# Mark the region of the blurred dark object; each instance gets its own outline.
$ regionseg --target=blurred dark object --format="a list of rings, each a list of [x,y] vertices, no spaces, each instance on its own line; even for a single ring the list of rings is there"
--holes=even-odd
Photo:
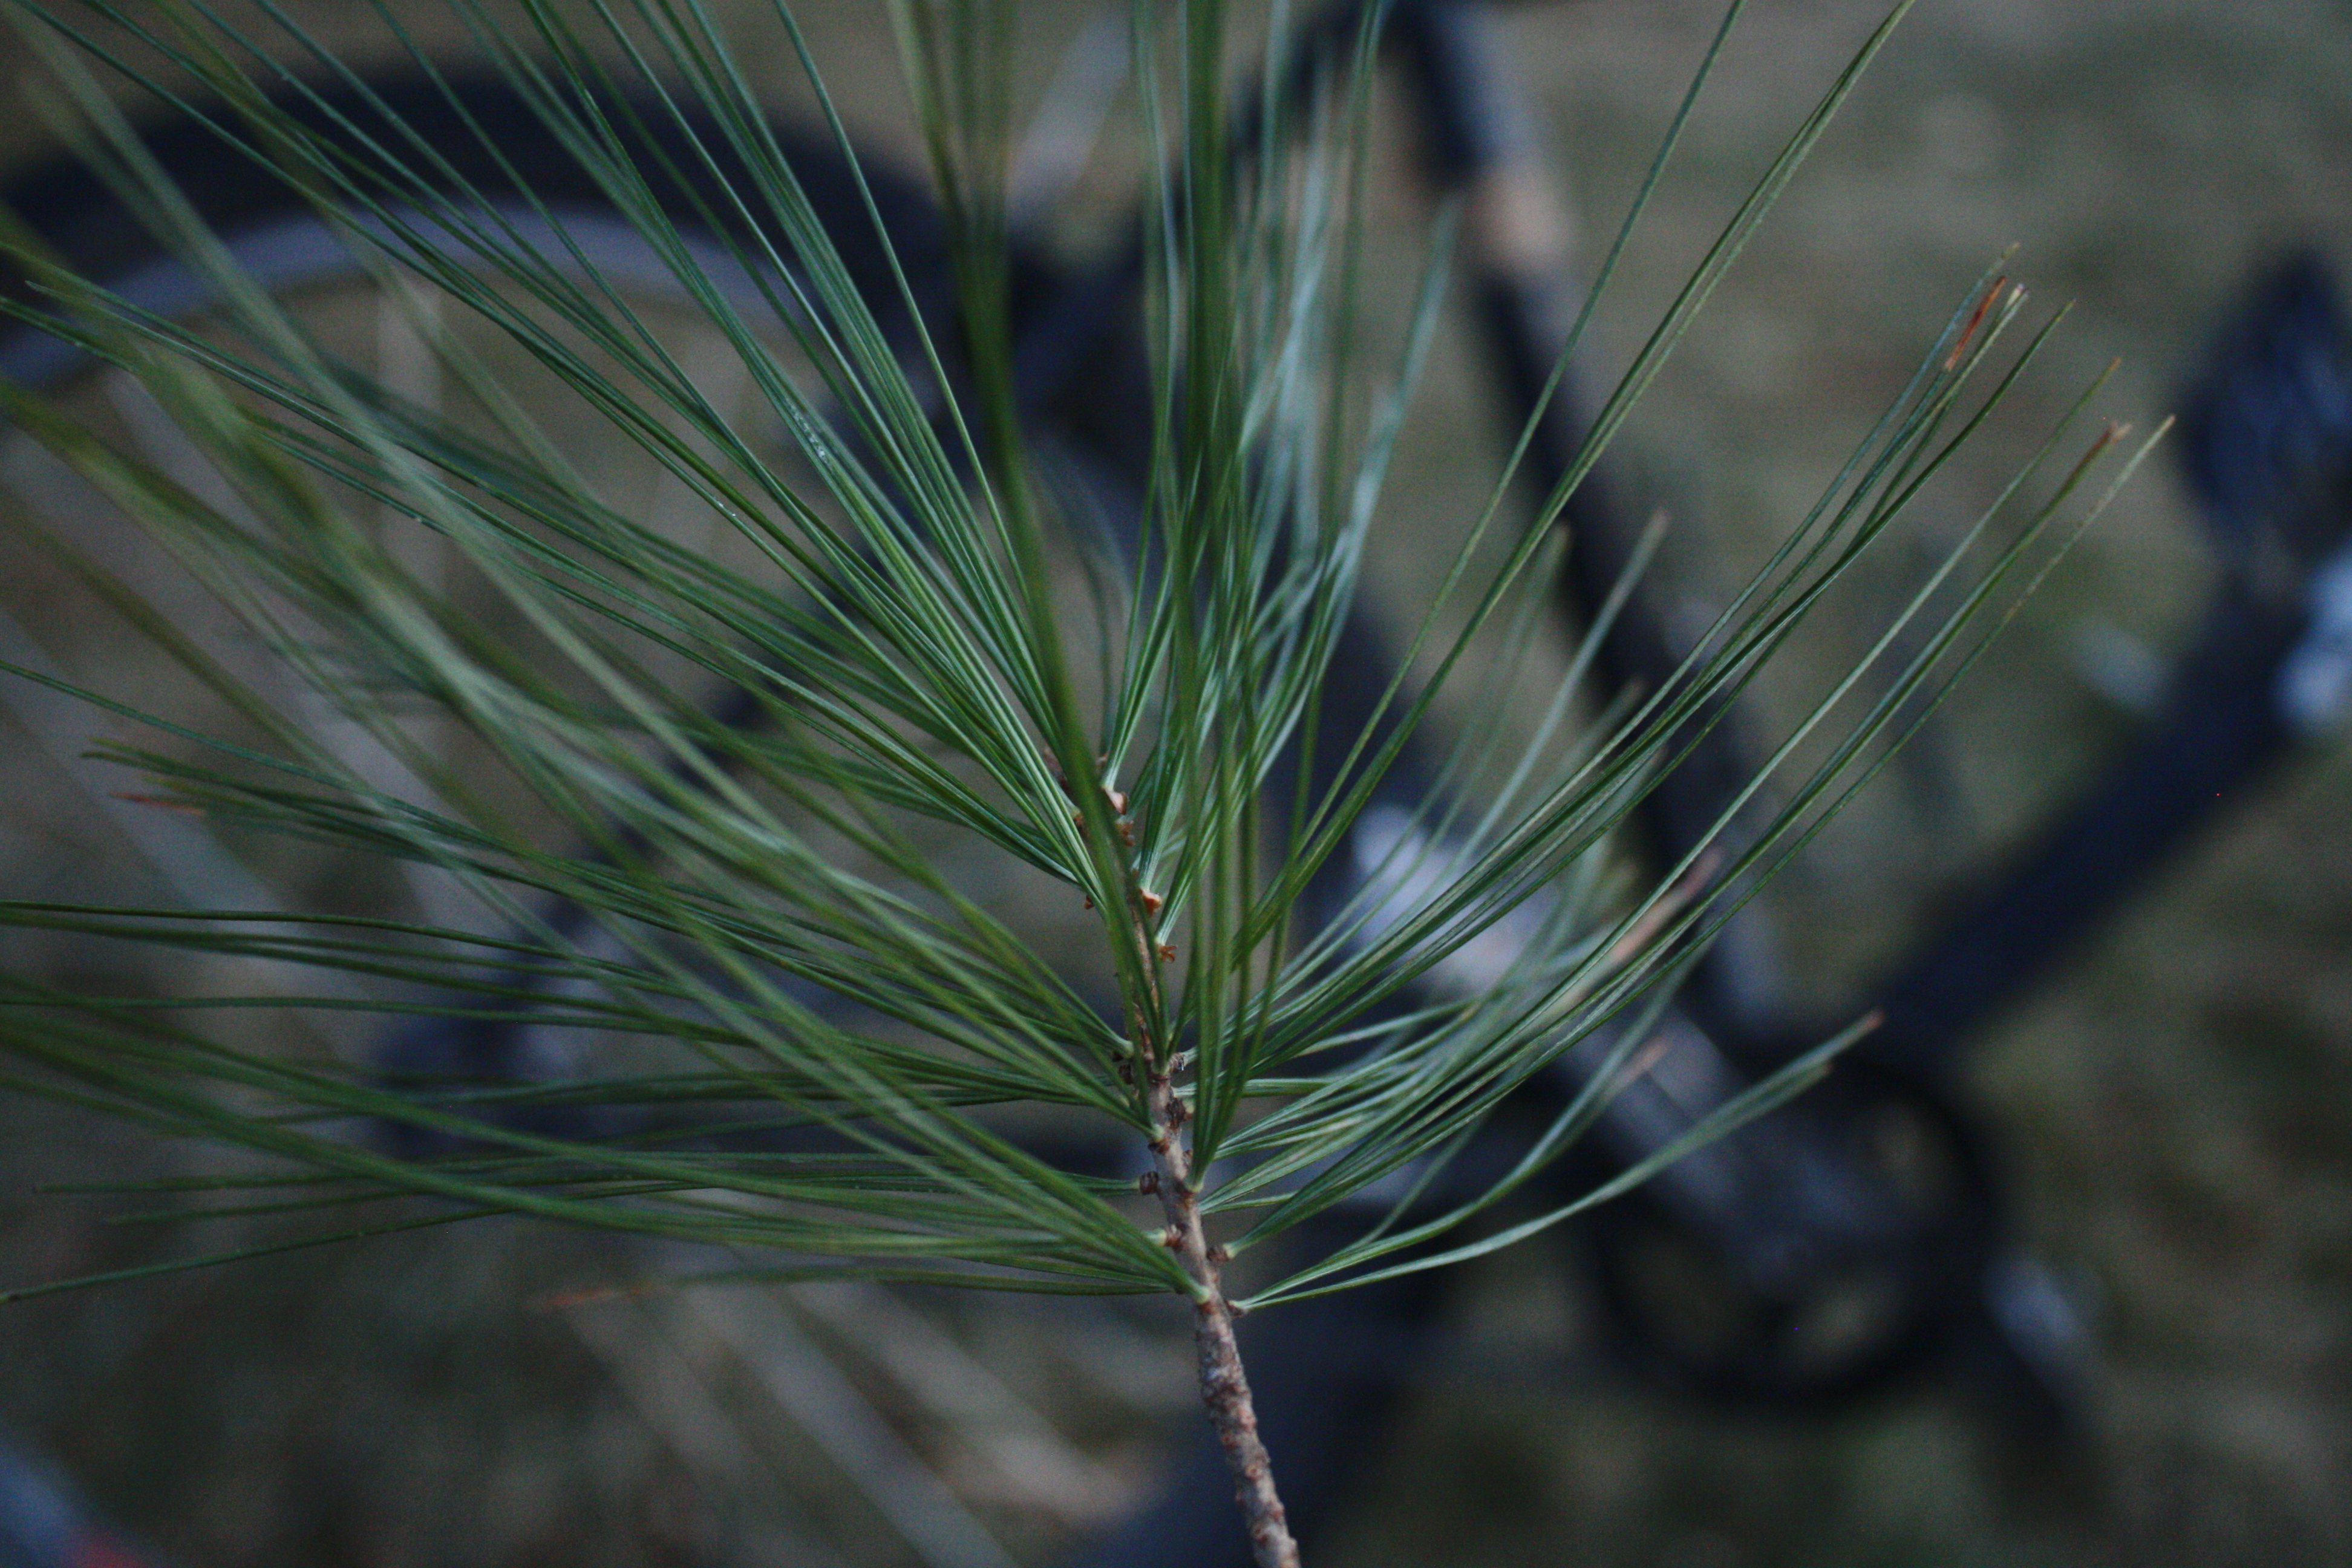
[[[2181,433],[2184,468],[2216,544],[2235,575],[2247,579],[2278,570],[2281,554],[2307,569],[2342,545],[2352,504],[2352,340],[2335,283],[2316,252],[2303,252],[2276,266],[2214,342],[2202,376],[2185,399]]]
[[[0,1568],[162,1568],[163,1561],[93,1520],[59,1475],[16,1447],[6,1435],[0,1435]]]
[[[2352,702],[2352,338],[2326,267],[2306,252],[2264,276],[2216,341],[2183,405],[2182,462],[2223,572],[2197,642],[2177,665],[2141,736],[2009,873],[1999,877],[1878,994],[1885,1026],[1861,1048],[1873,1074],[1898,1085],[1953,1169],[1969,1173],[1890,1232],[1895,1245],[1826,1249],[1822,1267],[1774,1272],[1730,1268],[1738,1249],[1681,1235],[1669,1205],[1675,1171],[1602,1217],[1594,1236],[1603,1300],[1629,1356],[1675,1385],[1731,1403],[1801,1409],[1851,1401],[1934,1359],[1960,1367],[2034,1434],[2058,1437],[2074,1426],[2085,1347],[2076,1318],[2046,1268],[2005,1248],[1995,1173],[1950,1085],[1962,1056],[1998,1016],[2051,975],[2193,835],[2301,741],[2326,734]],[[1753,1182],[1720,1231],[1766,1235],[1805,1211],[1771,1182]],[[1826,1023],[1749,1053],[1780,1057],[1828,1031]],[[1822,1238],[1868,1228],[1839,1225],[1834,1205],[1811,1226]],[[1822,1108],[1800,1105],[1773,1121],[1822,1117]],[[1848,1116],[1838,1125],[1857,1136],[1870,1118]],[[1690,1166],[1720,1163],[1717,1151],[1702,1151]]]
[[[2179,662],[2144,733],[2025,859],[1879,994],[1888,1024],[1868,1048],[1922,1071],[1936,1071],[1974,1033],[2058,964],[2196,828],[2297,740],[2325,733],[2344,713],[2352,687],[2352,345],[2332,281],[2315,255],[2294,258],[2260,283],[2217,342],[2183,404],[2182,464],[2225,573],[2196,644]]]

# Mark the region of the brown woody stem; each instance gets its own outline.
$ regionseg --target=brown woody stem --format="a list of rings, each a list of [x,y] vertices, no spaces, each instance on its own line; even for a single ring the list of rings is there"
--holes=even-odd
[[[1273,1479],[1234,1329],[1234,1310],[1221,1289],[1222,1256],[1207,1241],[1182,1127],[1190,1114],[1171,1077],[1174,1046],[1152,1039],[1140,1010],[1130,1008],[1131,1070],[1144,1074],[1154,1170],[1150,1187],[1160,1197],[1166,1223],[1165,1240],[1194,1284],[1195,1340],[1202,1399],[1234,1473],[1257,1568],[1300,1568],[1298,1551]],[[1129,880],[1128,923],[1152,1005],[1151,1016],[1159,1016],[1158,964],[1174,960],[1174,948],[1158,940],[1158,925],[1166,900],[1143,887],[1134,866],[1135,831],[1126,795],[1103,784]],[[1076,801],[1076,791],[1064,776],[1063,789]]]
[[[1218,1255],[1208,1245],[1181,1128],[1188,1113],[1162,1065],[1146,1058],[1157,1186],[1167,1225],[1166,1240],[1199,1288],[1194,1302],[1196,1346],[1202,1399],[1235,1477],[1237,1499],[1244,1512],[1257,1568],[1298,1568],[1300,1559],[1273,1476],[1270,1459],[1258,1432],[1256,1415],[1234,1332],[1233,1310],[1222,1289]]]

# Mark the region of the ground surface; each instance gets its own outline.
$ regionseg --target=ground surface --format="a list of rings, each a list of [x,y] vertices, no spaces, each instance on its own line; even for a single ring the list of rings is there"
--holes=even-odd
[[[2095,1351],[2084,1435],[2063,1460],[2035,1458],[1971,1402],[1936,1387],[1808,1423],[1722,1417],[1595,1371],[1556,1256],[1538,1247],[1463,1283],[1461,1350],[1383,1442],[1355,1517],[1318,1560],[1363,1568],[1481,1564],[2318,1563],[2352,1556],[2352,746],[2297,759],[2206,836],[2064,979],[1988,1039],[1971,1080],[2000,1132],[2024,1228],[2087,1313]],[[2005,245],[2039,300],[2080,302],[2045,378],[1931,506],[1926,536],[1954,528],[2084,378],[2123,355],[2102,408],[2141,421],[2165,409],[2216,313],[2279,247],[2313,240],[2352,270],[2352,9],[2327,0],[2230,8],[2182,0],[1926,0],[1648,404],[1627,454],[1683,517],[1682,569],[1717,584],[1801,509],[1980,266]],[[594,1267],[583,1246],[487,1231],[297,1258],[0,1311],[0,1414],[191,1565],[782,1561],[775,1521],[727,1514],[730,1485],[683,1459],[582,1333],[520,1303]],[[1811,914],[1785,941],[1800,982],[1832,995],[2115,746],[2129,721],[2077,671],[2080,646],[2175,646],[2194,615],[2205,572],[2184,499],[2160,467],[2084,545],[1969,689],[1937,746],[1820,856],[1791,894]],[[1579,193],[1591,245],[1613,221],[1714,19],[1696,0],[1516,9],[1506,35]],[[1874,18],[1861,5],[1759,0],[1655,213],[1601,346],[1621,355],[1788,125]],[[9,1279],[48,1277],[123,1254],[72,1203],[27,1195],[29,1178],[165,1167],[134,1135],[33,1113],[0,1104],[0,1250]],[[1399,482],[1398,510],[1443,518],[1460,492],[1452,457],[1480,443],[1464,355],[1446,348]],[[892,77],[859,6],[813,16],[815,43],[864,126],[893,119]],[[1402,196],[1390,221],[1406,255],[1417,218]],[[45,787],[20,757],[10,787]]]

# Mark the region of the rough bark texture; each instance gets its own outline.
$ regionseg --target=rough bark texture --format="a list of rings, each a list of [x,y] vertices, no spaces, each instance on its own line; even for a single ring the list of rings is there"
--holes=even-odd
[[[1218,1254],[1208,1245],[1181,1133],[1186,1110],[1164,1072],[1154,1070],[1150,1086],[1157,1189],[1167,1222],[1166,1241],[1204,1291],[1195,1303],[1195,1337],[1202,1398],[1232,1468],[1258,1568],[1298,1568],[1300,1556],[1274,1480],[1270,1458],[1258,1433],[1256,1416],[1234,1333],[1233,1311],[1222,1290]]]
[[[1299,1553],[1275,1483],[1234,1331],[1234,1313],[1222,1289],[1220,1266],[1225,1258],[1207,1242],[1183,1129],[1190,1113],[1171,1076],[1175,1056],[1173,1042],[1151,1039],[1139,1013],[1129,1013],[1132,1056],[1128,1069],[1144,1075],[1154,1168],[1146,1187],[1158,1194],[1167,1226],[1163,1237],[1194,1283],[1195,1340],[1202,1399],[1234,1473],[1257,1568],[1299,1568]],[[1105,784],[1103,791],[1128,872],[1127,910],[1141,972],[1150,977],[1175,954],[1158,934],[1164,900],[1144,888],[1131,861],[1135,837],[1127,795]],[[1075,804],[1083,804],[1057,763],[1055,773]]]

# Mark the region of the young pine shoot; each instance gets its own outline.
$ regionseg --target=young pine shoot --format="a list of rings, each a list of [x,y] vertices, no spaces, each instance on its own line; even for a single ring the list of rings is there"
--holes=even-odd
[[[411,89],[393,96],[277,7],[91,1],[17,8],[49,64],[59,125],[193,289],[173,302],[62,265],[29,228],[10,230],[16,320],[66,344],[78,375],[131,381],[172,439],[142,447],[74,407],[68,375],[0,387],[6,417],[100,493],[180,586],[121,565],[128,548],[11,504],[23,540],[147,641],[171,678],[109,687],[27,653],[5,661],[12,703],[79,702],[107,785],[175,896],[155,906],[1,902],[10,931],[177,955],[178,992],[63,979],[12,960],[0,1019],[15,1085],[242,1153],[204,1190],[239,1211],[315,1215],[320,1240],[514,1215],[713,1249],[679,1284],[851,1279],[1037,1292],[1175,1295],[1192,1313],[1201,1397],[1230,1457],[1259,1562],[1297,1561],[1234,1331],[1239,1314],[1471,1258],[1569,1218],[1813,1081],[1849,1033],[1730,1101],[1601,1188],[1490,1226],[1633,1079],[1671,985],[1739,901],[1846,797],[2101,502],[2081,463],[2018,480],[1770,759],[1774,805],[1717,856],[1626,872],[1612,831],[2002,398],[2048,330],[2009,354],[2021,291],[1980,279],[1861,447],[1671,682],[1649,691],[1585,693],[1597,626],[1540,721],[1437,735],[1432,704],[1524,649],[1559,561],[1558,515],[1901,15],[1889,16],[1797,126],[1604,399],[1568,476],[1522,517],[1499,476],[1483,509],[1449,521],[1391,668],[1338,668],[1390,463],[1445,294],[1453,223],[1440,212],[1403,342],[1374,371],[1358,282],[1376,5],[1307,70],[1278,52],[1235,92],[1232,30],[1217,0],[1135,7],[1129,45],[1148,183],[1137,247],[1129,472],[1078,461],[1029,388],[1055,304],[1024,298],[1009,223],[1013,11],[985,0],[898,0],[892,8],[937,214],[916,234],[898,188],[856,159],[783,0],[715,20],[698,0],[446,1],[471,51],[461,70],[381,9]],[[236,236],[213,228],[130,126],[126,93],[207,120],[226,158],[298,195],[306,229],[409,347],[366,360]],[[1591,1068],[1547,1128],[1472,1181],[1453,1167],[1513,1092],[1570,1053]],[[778,132],[746,49],[804,70],[824,134]],[[527,1034],[591,1043],[562,1063],[453,1065],[446,1043]],[[1381,693],[1343,733],[1326,699],[1341,679]],[[529,136],[480,119],[487,79]]]

